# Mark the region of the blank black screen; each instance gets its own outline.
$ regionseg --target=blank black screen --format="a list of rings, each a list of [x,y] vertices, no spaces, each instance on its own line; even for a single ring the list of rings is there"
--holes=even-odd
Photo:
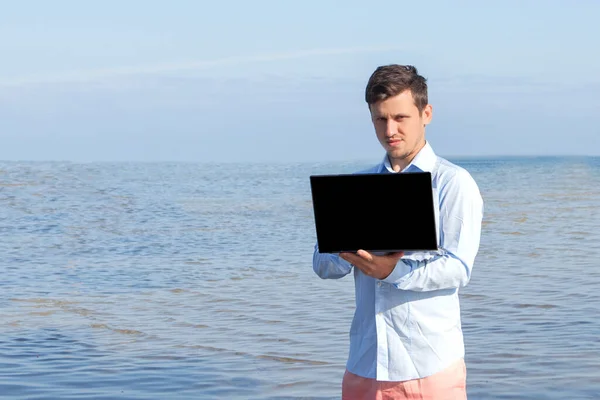
[[[422,250],[437,250],[437,244],[431,176],[430,172],[415,172],[414,173],[380,174],[312,175],[310,179],[317,238],[319,251],[323,253],[335,253],[345,251],[354,252],[360,249],[371,251]]]

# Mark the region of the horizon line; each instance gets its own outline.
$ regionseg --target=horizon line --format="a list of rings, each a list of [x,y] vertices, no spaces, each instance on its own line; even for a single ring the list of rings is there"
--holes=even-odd
[[[226,160],[193,160],[189,159],[175,160],[161,159],[149,160],[133,159],[129,160],[123,159],[97,159],[93,160],[53,159],[0,159],[0,163],[16,163],[20,162],[31,163],[64,163],[81,164],[100,163],[105,164],[136,163],[145,164],[158,163],[205,164],[308,164],[337,163],[361,163],[365,162],[372,163],[378,163],[382,161],[376,158],[360,158],[309,160],[241,160],[237,161],[228,159]],[[503,154],[459,155],[447,155],[439,154],[440,156],[449,160],[466,160],[468,159],[475,160],[511,159],[520,158],[600,158],[600,154],[556,154]]]

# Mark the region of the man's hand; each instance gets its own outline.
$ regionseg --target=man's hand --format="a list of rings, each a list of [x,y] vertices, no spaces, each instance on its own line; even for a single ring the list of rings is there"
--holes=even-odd
[[[381,256],[374,255],[364,250],[358,250],[357,254],[346,252],[339,254],[341,258],[349,262],[368,276],[378,279],[385,279],[394,269],[398,261],[404,254],[404,252],[399,252],[391,253]]]

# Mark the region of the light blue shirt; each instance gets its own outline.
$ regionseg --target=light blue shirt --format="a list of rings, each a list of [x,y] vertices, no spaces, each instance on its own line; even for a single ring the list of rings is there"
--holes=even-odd
[[[483,213],[483,201],[477,184],[466,170],[436,155],[427,142],[424,147],[402,172],[422,171],[431,172],[436,214],[439,250],[431,252],[406,252],[390,275],[382,280],[369,277],[335,254],[320,254],[316,244],[313,257],[313,268],[316,274],[324,279],[340,279],[354,270],[356,308],[350,331],[350,349],[346,367],[350,372],[360,376],[385,381],[402,381],[422,378],[437,373],[464,356],[465,352],[461,322],[458,290],[469,282],[475,258],[479,248]],[[382,163],[358,173],[394,173],[386,156]],[[401,213],[411,210],[396,210]]]

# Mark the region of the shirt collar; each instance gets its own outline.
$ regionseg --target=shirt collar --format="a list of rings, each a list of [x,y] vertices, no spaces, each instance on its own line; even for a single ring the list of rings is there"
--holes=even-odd
[[[437,158],[437,157],[431,146],[427,140],[425,145],[417,154],[413,159],[409,165],[399,172],[403,172],[416,168],[423,172],[433,172]],[[388,172],[395,173],[390,163],[388,155],[386,154],[382,163],[381,171],[387,170]]]

